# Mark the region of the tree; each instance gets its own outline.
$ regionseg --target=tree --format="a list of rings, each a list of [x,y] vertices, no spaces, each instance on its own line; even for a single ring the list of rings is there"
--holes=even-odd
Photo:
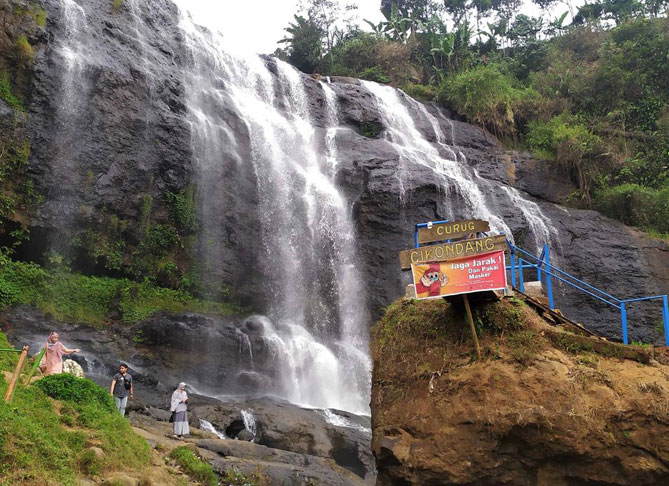
[[[323,50],[322,41],[324,34],[321,28],[312,20],[299,15],[294,15],[295,22],[291,23],[288,28],[283,29],[291,35],[278,42],[288,45],[285,51],[287,61],[300,70],[307,73],[313,73],[319,64],[322,57]]]

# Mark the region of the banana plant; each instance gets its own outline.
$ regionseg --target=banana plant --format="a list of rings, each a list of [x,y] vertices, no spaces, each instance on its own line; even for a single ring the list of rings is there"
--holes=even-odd
[[[564,22],[569,12],[565,11],[562,15],[550,23],[547,29],[547,35],[553,35],[555,34],[560,35],[567,27]]]
[[[455,33],[452,32],[447,34],[442,34],[437,38],[436,47],[431,48],[431,52],[436,64],[438,61],[440,70],[444,68],[444,59],[445,57],[447,62],[446,66],[450,69],[451,65],[451,59],[455,51],[455,44],[456,38]]]

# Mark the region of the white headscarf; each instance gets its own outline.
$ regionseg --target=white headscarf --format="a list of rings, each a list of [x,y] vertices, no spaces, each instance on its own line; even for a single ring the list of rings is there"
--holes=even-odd
[[[185,406],[185,404],[183,404],[183,400],[187,399],[188,397],[185,389],[182,392],[182,388],[185,388],[186,385],[184,382],[180,382],[178,387],[173,393],[171,399],[171,404],[170,411],[172,412],[176,411],[177,407],[182,404]]]

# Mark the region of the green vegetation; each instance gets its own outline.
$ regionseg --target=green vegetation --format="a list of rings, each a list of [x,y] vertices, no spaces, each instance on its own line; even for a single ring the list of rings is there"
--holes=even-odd
[[[22,103],[20,99],[13,93],[8,71],[4,70],[0,72],[0,99],[4,101],[12,108],[16,111],[24,112],[25,108]]]
[[[138,322],[159,311],[183,312],[192,311],[220,314],[226,314],[245,311],[229,304],[205,301],[196,298],[184,291],[159,287],[147,282],[134,282],[130,280],[105,277],[91,277],[70,272],[66,267],[61,266],[48,270],[32,263],[16,262],[5,256],[0,256],[0,310],[16,304],[32,305],[59,320],[65,320],[94,325],[100,325],[111,320],[113,315],[119,317],[125,323],[130,324]]]
[[[178,231],[183,234],[190,234],[194,233],[198,230],[199,226],[196,213],[196,189],[194,185],[190,185],[178,193],[166,192],[166,199],[170,207],[171,217],[174,224]]]
[[[245,475],[233,469],[227,470],[220,480],[214,472],[211,466],[202,460],[192,449],[187,446],[181,446],[172,450],[169,456],[184,472],[194,480],[205,486],[215,486],[219,484],[227,486],[260,486],[264,483],[258,474],[254,474],[250,476]]]
[[[25,64],[32,62],[34,58],[34,51],[26,36],[24,35],[20,35],[15,44],[16,46],[18,56],[20,61]]]
[[[515,0],[488,2],[445,0],[381,0],[381,11],[385,19],[377,24],[367,22],[373,32],[363,32],[352,19],[351,10],[343,10],[332,0],[306,0],[298,13],[299,21],[286,30],[285,46],[274,54],[305,71],[329,75],[355,76],[403,87],[408,94],[427,101],[437,101],[463,117],[491,131],[514,148],[528,149],[555,166],[577,188],[568,202],[581,207],[592,208],[653,233],[667,234],[667,196],[669,189],[669,56],[669,25],[667,0],[597,0],[579,7],[571,18],[566,11],[554,19],[547,18],[548,9],[558,4],[555,0],[532,0],[545,14],[536,18],[521,13]]]
[[[94,404],[100,408],[111,412],[115,410],[115,405],[110,394],[92,381],[78,378],[66,373],[63,374],[48,376],[36,382],[36,386],[40,388],[46,395],[54,399],[74,403],[83,403]]]
[[[199,457],[188,447],[182,446],[172,450],[170,456],[185,473],[195,480],[206,486],[214,486],[218,485],[218,479],[210,465],[205,462]]]
[[[52,484],[55,479],[60,485],[73,486],[77,475],[95,476],[107,469],[117,468],[120,463],[125,469],[136,470],[148,464],[150,456],[149,446],[144,440],[133,433],[128,422],[115,411],[109,394],[89,380],[76,378],[69,375],[58,375],[44,378],[31,387],[17,387],[12,404],[0,403],[0,485],[29,484]],[[91,446],[99,447],[104,453],[104,457],[97,458]],[[7,384],[0,378],[0,393],[4,395]],[[8,369],[5,362],[0,361],[0,369]],[[0,332],[0,343],[6,342],[5,336]],[[51,398],[63,399],[65,402],[54,402]]]
[[[126,0],[112,0],[112,5],[114,10],[117,11],[122,7],[125,1]]]

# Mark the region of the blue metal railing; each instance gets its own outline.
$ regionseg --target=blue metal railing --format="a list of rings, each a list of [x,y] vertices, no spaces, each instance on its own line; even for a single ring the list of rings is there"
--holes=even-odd
[[[628,345],[628,329],[627,304],[635,302],[655,300],[662,300],[663,310],[663,323],[666,346],[669,346],[669,300],[667,294],[661,295],[628,299],[620,299],[593,286],[554,266],[550,263],[549,246],[545,244],[540,255],[536,256],[514,245],[507,238],[507,243],[510,250],[510,265],[506,265],[506,269],[511,271],[511,284],[515,289],[518,282],[519,291],[524,292],[524,269],[535,269],[537,273],[537,280],[542,282],[542,274],[546,275],[546,290],[551,310],[555,309],[552,284],[553,278],[579,290],[584,293],[617,309],[621,312],[623,343]],[[419,228],[430,227],[435,224],[446,223],[450,221],[442,220],[426,223],[419,223],[415,225],[414,240],[415,248],[419,248],[418,235]]]
[[[538,280],[542,282],[542,273],[546,275],[546,291],[549,301],[549,308],[554,309],[554,304],[552,286],[552,279],[554,278],[576,289],[619,310],[621,315],[623,343],[628,344],[628,327],[627,304],[635,302],[658,300],[662,300],[663,316],[663,323],[665,338],[665,344],[669,347],[669,300],[667,295],[661,295],[627,299],[620,299],[597,288],[550,264],[548,245],[544,245],[543,251],[538,257],[514,245],[507,240],[510,251],[510,264],[506,268],[511,271],[511,278],[512,286],[516,288],[516,273],[518,273],[518,288],[524,293],[524,270],[530,268],[536,269]]]

